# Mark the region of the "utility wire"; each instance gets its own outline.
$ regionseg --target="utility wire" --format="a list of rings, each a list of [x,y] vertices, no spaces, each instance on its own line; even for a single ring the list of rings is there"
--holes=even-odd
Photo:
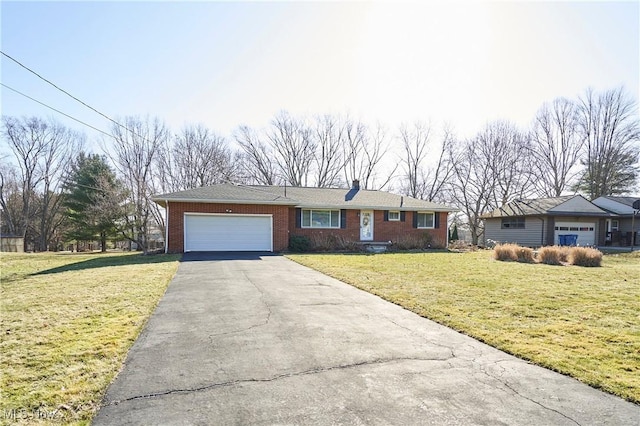
[[[114,136],[89,124],[82,121],[70,115],[65,113],[42,102],[11,87],[1,82],[0,81],[0,85],[33,101],[73,120],[105,135],[110,137],[114,137]]]
[[[132,134],[141,138],[147,140],[146,138],[140,135],[101,112],[74,96],[65,90],[61,88],[49,80],[45,78],[36,72],[20,62],[16,59],[4,52],[0,50],[0,53],[26,70],[65,94],[108,120],[118,126],[126,130]]]

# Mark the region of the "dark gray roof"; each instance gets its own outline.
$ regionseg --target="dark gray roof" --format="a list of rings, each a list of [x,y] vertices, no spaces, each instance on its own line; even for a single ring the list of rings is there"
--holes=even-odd
[[[549,198],[527,199],[519,199],[511,202],[482,216],[483,219],[502,217],[525,216],[556,215],[559,216],[577,215],[582,216],[608,216],[609,214],[579,195],[571,195]]]
[[[281,195],[261,190],[255,187],[224,183],[205,187],[201,187],[177,192],[153,196],[152,200],[164,206],[166,201],[205,202],[249,203],[254,204],[268,204],[295,205],[296,201]]]
[[[151,199],[164,206],[167,201],[204,202],[217,202],[257,204],[272,204],[302,207],[335,208],[401,210],[453,211],[457,209],[448,206],[382,191],[359,189],[317,188],[302,187],[266,186],[253,185],[249,186],[229,184],[220,184],[189,190],[155,196]]]
[[[640,196],[625,197],[613,196],[602,196],[593,200],[592,203],[605,210],[621,216],[634,215],[633,203],[640,200]]]

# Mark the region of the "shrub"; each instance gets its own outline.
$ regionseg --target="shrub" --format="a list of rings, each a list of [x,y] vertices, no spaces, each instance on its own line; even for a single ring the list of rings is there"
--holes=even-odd
[[[591,267],[600,267],[601,265],[603,254],[599,250],[591,248],[581,247],[573,247],[570,252],[569,257],[569,262],[574,265],[578,266]]]
[[[516,250],[521,247],[514,244],[497,244],[494,249],[494,259],[501,261],[514,261],[518,260],[518,255],[517,257]]]
[[[448,248],[452,251],[477,251],[477,246],[475,246],[465,241],[461,240],[458,240],[450,242]]]
[[[533,249],[526,247],[515,246],[514,250],[517,258],[517,261],[523,263],[535,263],[535,261]]]
[[[346,251],[355,252],[362,251],[362,246],[353,241],[349,240],[345,237],[329,233],[330,234],[319,233],[313,235],[310,241],[310,249],[313,251],[325,252],[338,251]]]
[[[562,263],[561,259],[563,250],[557,246],[546,246],[539,249],[537,258],[540,263],[551,265],[561,265]]]
[[[293,252],[306,252],[310,250],[311,242],[309,238],[305,236],[295,235],[290,235],[289,242],[289,250]]]
[[[398,250],[422,250],[426,248],[430,248],[432,241],[431,234],[425,233],[421,235],[410,234],[400,235],[396,237],[393,241],[393,249]]]
[[[568,246],[553,246],[557,248],[559,256],[560,261],[565,263],[569,262],[569,255],[571,251],[572,248]]]

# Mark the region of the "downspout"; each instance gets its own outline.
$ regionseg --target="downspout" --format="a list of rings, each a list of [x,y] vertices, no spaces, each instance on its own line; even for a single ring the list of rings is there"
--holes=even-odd
[[[165,210],[165,248],[164,253],[166,254],[168,253],[168,249],[169,223],[169,205],[168,200],[165,200],[165,205],[166,203]]]

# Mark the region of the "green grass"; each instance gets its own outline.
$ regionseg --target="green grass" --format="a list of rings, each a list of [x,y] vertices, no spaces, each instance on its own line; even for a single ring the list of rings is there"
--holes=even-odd
[[[177,267],[179,256],[163,255],[147,256],[117,253],[99,254],[16,254],[2,253],[0,260],[1,287],[0,338],[0,423],[41,423],[88,424],[93,416],[105,390],[121,367],[127,352],[160,299]],[[47,415],[49,419],[38,419]]]
[[[505,351],[537,364],[574,377],[592,386],[640,404],[640,252],[605,256],[602,268],[499,262],[492,259],[492,252],[481,251],[472,253],[428,253],[361,255],[289,255],[292,260],[330,275]]]

